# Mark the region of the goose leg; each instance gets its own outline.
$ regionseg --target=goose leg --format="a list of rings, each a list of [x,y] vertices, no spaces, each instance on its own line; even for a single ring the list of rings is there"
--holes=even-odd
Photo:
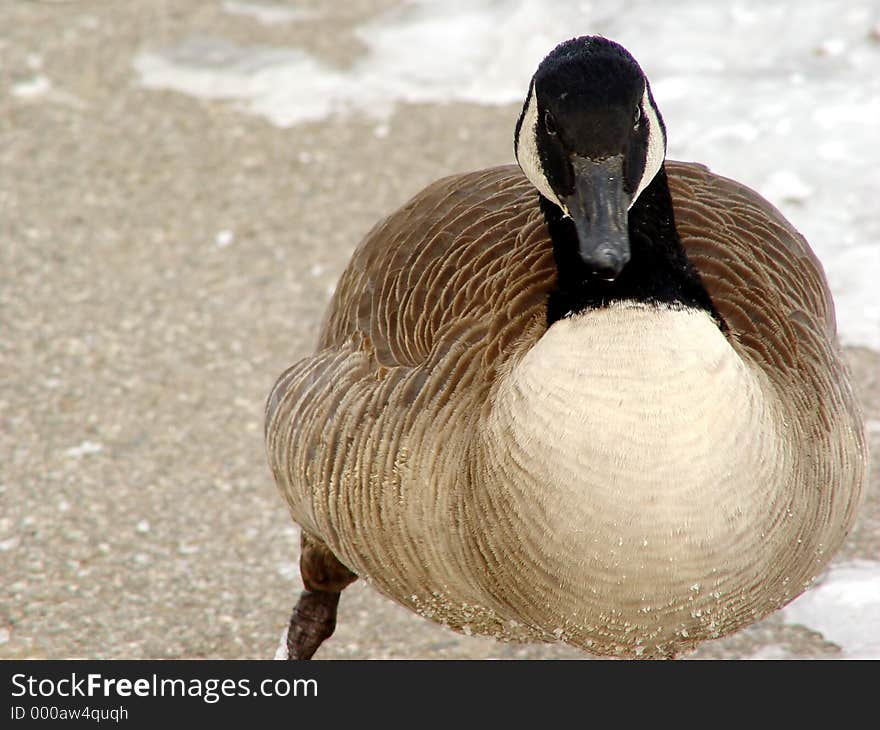
[[[337,609],[341,591],[358,577],[345,567],[321,541],[303,531],[301,541],[300,571],[305,588],[293,610],[286,640],[289,659],[310,659],[317,649],[335,630]]]
[[[311,591],[306,590],[302,592],[292,614],[286,640],[289,659],[310,659],[323,641],[331,636],[335,629],[337,608],[341,592]]]

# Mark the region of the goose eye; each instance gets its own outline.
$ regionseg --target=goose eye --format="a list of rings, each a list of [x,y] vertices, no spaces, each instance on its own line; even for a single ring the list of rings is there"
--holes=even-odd
[[[555,120],[552,115],[549,111],[545,111],[544,116],[544,124],[546,132],[553,137],[557,134],[557,130]]]
[[[641,118],[641,111],[640,107],[636,107],[633,123],[634,126],[638,126],[639,123]]]

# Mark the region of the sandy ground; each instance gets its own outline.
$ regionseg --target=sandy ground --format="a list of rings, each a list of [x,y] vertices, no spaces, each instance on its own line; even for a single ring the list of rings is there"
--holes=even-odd
[[[299,588],[297,534],[270,479],[263,452],[262,401],[281,369],[311,349],[328,295],[357,241],[376,220],[438,176],[512,160],[511,139],[517,108],[458,105],[403,106],[384,130],[371,121],[337,120],[280,129],[226,105],[140,88],[131,63],[136,52],[202,32],[240,42],[297,45],[344,68],[359,52],[351,27],[392,2],[324,3],[321,15],[301,23],[275,27],[232,17],[211,0],[30,2],[7,0],[0,5],[0,561],[0,657],[213,658],[271,658]],[[508,645],[456,635],[407,612],[358,582],[343,595],[337,633],[318,654],[325,658],[416,657],[582,657],[568,647]],[[803,627],[787,625],[777,616],[732,637],[704,646],[696,657],[734,657],[781,651],[798,656],[835,656],[839,649]],[[880,508],[875,465],[871,493],[844,554],[851,558],[880,556]],[[867,350],[847,350],[868,417],[880,419],[880,356]],[[873,430],[872,450],[880,451],[880,434]]]

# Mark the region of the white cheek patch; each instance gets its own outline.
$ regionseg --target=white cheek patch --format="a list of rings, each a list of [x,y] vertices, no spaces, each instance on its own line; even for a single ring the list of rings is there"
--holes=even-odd
[[[651,101],[647,85],[640,103],[641,110],[646,119],[648,126],[648,134],[645,170],[629,206],[633,205],[641,193],[653,179],[660,169],[665,158],[666,148],[666,139],[655,109]]]
[[[515,153],[519,165],[527,177],[543,196],[555,204],[567,214],[567,209],[559,200],[552,189],[544,173],[537,147],[538,109],[535,88],[533,84],[520,127]],[[666,148],[666,138],[646,85],[640,104],[641,110],[648,126],[647,148],[645,169],[630,203],[631,207],[660,170],[665,158]]]
[[[536,90],[533,84],[520,128],[517,146],[515,152],[518,163],[525,175],[543,196],[564,210],[566,210],[557,198],[544,174],[537,147],[538,110],[536,96]]]

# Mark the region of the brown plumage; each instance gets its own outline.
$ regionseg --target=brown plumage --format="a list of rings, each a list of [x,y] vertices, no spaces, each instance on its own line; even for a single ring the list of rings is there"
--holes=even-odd
[[[525,144],[518,128],[518,155],[532,182],[512,165],[439,179],[375,227],[355,251],[329,307],[316,352],[282,374],[267,402],[266,435],[272,474],[303,534],[301,568],[306,591],[295,612],[287,642],[291,656],[308,658],[333,629],[339,592],[358,575],[403,605],[457,630],[510,640],[563,641],[600,655],[671,656],[752,623],[800,594],[834,555],[854,521],[865,477],[866,448],[860,415],[836,341],[833,303],[820,265],[804,240],[776,209],[751,190],[693,163],[665,162],[678,236],[725,327],[696,303],[631,298],[576,310],[548,325],[548,297],[557,285],[560,267],[535,187],[560,200],[572,200],[545,179],[540,154]],[[645,81],[633,94],[649,126],[640,141],[648,162],[661,150],[659,117]],[[609,69],[632,59],[605,39],[577,39],[559,47],[566,52],[580,43],[611,56]],[[534,84],[520,122],[541,125]],[[605,259],[606,269],[625,259]]]
[[[343,563],[392,598],[454,628],[486,632],[500,637],[552,640],[557,626],[528,627],[494,609],[462,608],[443,595],[449,585],[431,586],[432,577],[464,564],[462,583],[470,570],[492,569],[491,555],[459,554],[473,544],[467,533],[485,528],[479,521],[458,524],[472,493],[492,488],[483,475],[473,472],[468,454],[498,378],[545,334],[546,297],[555,277],[552,250],[534,190],[516,166],[505,166],[438,180],[373,229],[354,254],[329,307],[316,354],[286,370],[270,396],[267,412],[268,453],[275,478],[305,536],[324,544]],[[748,365],[761,370],[786,407],[786,425],[798,435],[798,468],[807,472],[800,478],[814,487],[816,506],[799,530],[809,545],[790,558],[788,581],[729,623],[661,642],[646,655],[674,653],[763,616],[797,595],[834,553],[852,523],[864,476],[865,448],[859,414],[835,340],[833,306],[821,267],[803,239],[771,205],[747,188],[692,164],[667,162],[677,225],[685,247],[729,327],[729,342]],[[604,653],[629,653],[642,645],[614,640],[603,646],[579,644]],[[414,481],[410,475],[426,473],[413,464],[427,462],[429,481]],[[435,572],[428,563],[433,560],[452,566]]]

